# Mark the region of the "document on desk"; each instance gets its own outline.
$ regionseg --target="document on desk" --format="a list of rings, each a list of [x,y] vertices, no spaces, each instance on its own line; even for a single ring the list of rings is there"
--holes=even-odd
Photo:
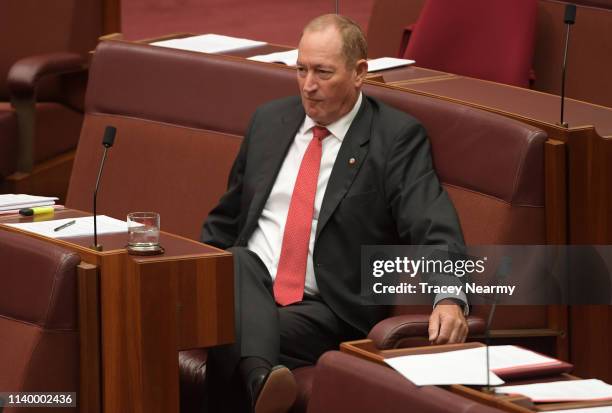
[[[0,211],[17,210],[23,208],[29,208],[33,207],[54,205],[58,198],[54,197],[37,196],[24,194],[0,194]]]
[[[601,406],[597,407],[592,407],[572,409],[562,410],[548,411],[545,413],[612,413],[612,406]]]
[[[581,401],[612,400],[612,386],[598,379],[588,379],[586,380],[572,380],[512,386],[503,386],[496,388],[496,393],[516,394],[520,394],[530,398],[535,402],[558,402]]]
[[[93,235],[93,216],[88,217],[72,218],[36,222],[5,224],[6,225],[51,238],[63,238]],[[119,220],[103,215],[97,215],[97,234],[118,233],[127,232],[127,222]],[[61,230],[55,230],[65,225]],[[73,220],[75,224],[66,225],[72,222]]]
[[[373,72],[399,67],[415,64],[414,60],[396,58],[388,57],[382,57],[380,58],[372,59],[368,61],[368,72]]]
[[[288,51],[278,52],[262,55],[258,55],[246,58],[249,60],[271,63],[277,63],[284,64],[290,66],[296,66],[297,62],[298,54],[298,49],[294,49]]]
[[[429,354],[411,355],[390,358],[383,360],[389,365],[413,383],[420,386],[425,385],[448,385],[452,384],[487,385],[487,365],[484,351],[478,351],[486,347],[470,349]],[[494,373],[489,371],[490,385],[497,385],[505,383]]]
[[[166,40],[150,43],[151,45],[190,51],[209,53],[220,53],[249,48],[268,44],[265,42],[214,34],[205,34],[203,35],[194,36],[183,38]]]

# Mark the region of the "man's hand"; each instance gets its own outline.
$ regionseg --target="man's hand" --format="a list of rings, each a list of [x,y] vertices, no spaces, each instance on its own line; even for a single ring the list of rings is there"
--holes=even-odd
[[[429,341],[433,344],[441,344],[460,343],[465,341],[468,333],[468,326],[461,306],[449,299],[444,299],[437,303],[429,319]]]

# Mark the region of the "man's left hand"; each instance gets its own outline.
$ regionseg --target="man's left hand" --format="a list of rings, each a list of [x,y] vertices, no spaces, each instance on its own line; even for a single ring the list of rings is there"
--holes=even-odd
[[[429,341],[433,344],[442,344],[461,343],[465,341],[468,333],[468,327],[462,307],[450,299],[444,299],[437,303],[429,319]]]

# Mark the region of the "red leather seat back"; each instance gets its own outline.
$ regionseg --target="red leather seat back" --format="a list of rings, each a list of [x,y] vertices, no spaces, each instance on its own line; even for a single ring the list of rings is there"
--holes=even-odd
[[[537,0],[467,0],[463,1],[449,0],[428,0],[422,10],[404,54],[406,58],[414,59],[419,66],[477,78],[526,87],[528,86],[534,48]]]
[[[547,135],[537,128],[500,116],[433,98],[398,92],[394,88],[367,85],[365,92],[415,116],[423,123],[430,137],[433,160],[437,173],[453,202],[459,216],[466,243],[471,245],[514,244],[527,244],[538,245],[546,243],[546,226],[544,202],[544,145]],[[499,307],[492,328],[502,329],[517,328],[546,328],[548,324],[548,311],[546,307]],[[396,306],[391,314],[429,313],[431,309],[418,306]],[[474,313],[486,314],[487,308],[474,308]]]
[[[76,268],[81,258],[75,253],[25,235],[0,230],[0,260],[1,264],[0,289],[3,293],[0,302],[0,387],[4,391],[54,391],[75,392],[79,391],[79,355],[77,289]]]
[[[199,240],[200,229],[209,211],[214,207],[225,190],[229,171],[255,108],[272,99],[295,94],[298,90],[294,71],[265,64],[224,57],[121,42],[103,42],[97,49],[92,63],[86,103],[86,114],[71,178],[67,202],[69,207],[91,210],[91,195],[102,153],[101,139],[106,125],[117,126],[116,142],[109,154],[98,198],[99,212],[124,219],[128,211],[153,210],[161,213],[161,229]]]

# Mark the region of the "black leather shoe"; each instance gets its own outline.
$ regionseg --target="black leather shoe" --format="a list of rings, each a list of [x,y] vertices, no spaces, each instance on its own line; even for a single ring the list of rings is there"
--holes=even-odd
[[[297,394],[296,382],[290,370],[284,366],[278,365],[269,370],[267,374],[262,375],[258,373],[263,369],[257,369],[253,378],[252,385],[252,401],[253,413],[286,413],[292,406],[295,401]]]

